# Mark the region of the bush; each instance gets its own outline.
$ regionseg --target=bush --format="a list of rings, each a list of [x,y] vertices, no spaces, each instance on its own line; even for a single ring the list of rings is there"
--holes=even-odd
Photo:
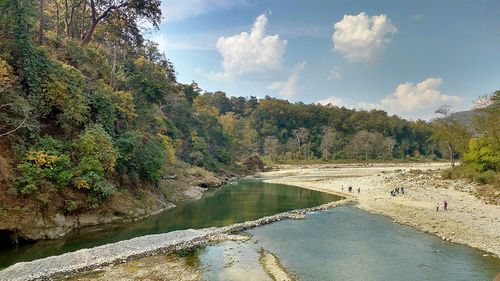
[[[492,184],[495,182],[496,172],[492,170],[487,170],[489,171],[486,171],[477,176],[477,181],[483,184]]]
[[[69,155],[63,153],[64,144],[60,141],[50,138],[46,138],[41,140],[35,145],[33,149],[29,151],[22,162],[17,166],[20,176],[16,181],[16,186],[21,194],[29,194],[39,189],[41,185],[53,186],[59,189],[62,188],[68,184],[73,176],[71,161]]]
[[[64,209],[66,213],[71,213],[78,209],[78,203],[72,200],[67,200],[66,202],[65,200],[65,205]]]
[[[162,174],[162,170],[163,166],[166,161],[166,156],[165,151],[161,142],[157,139],[153,139],[140,146],[136,153],[133,161],[137,164],[138,172],[141,179],[148,180],[159,180]]]
[[[89,156],[84,156],[80,161],[77,167],[76,176],[77,176],[74,180],[75,186],[79,189],[84,189],[89,191],[91,195],[95,197],[98,202],[103,201],[111,196],[116,190],[116,188],[104,178],[104,169],[101,164],[96,158]]]
[[[118,155],[116,150],[113,145],[111,137],[109,135],[103,128],[100,124],[94,124],[94,125],[87,127],[84,132],[80,135],[75,144],[75,146],[81,157],[89,156],[94,158],[99,161],[106,172],[113,172],[116,162]]]

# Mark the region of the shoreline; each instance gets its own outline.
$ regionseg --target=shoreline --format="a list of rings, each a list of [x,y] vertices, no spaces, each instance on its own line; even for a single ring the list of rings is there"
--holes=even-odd
[[[357,202],[354,206],[370,213],[389,217],[396,223],[408,226],[439,237],[445,241],[463,244],[481,250],[499,258],[500,254],[500,206],[488,204],[473,195],[476,185],[460,180],[441,180],[438,172],[447,167],[447,163],[408,163],[390,164],[344,165],[340,164],[330,165],[281,166],[279,170],[261,173],[266,182],[285,184],[318,191],[344,196]],[[390,190],[400,186],[405,186],[405,195],[390,196]],[[450,207],[448,211],[442,211],[443,200],[449,201]],[[348,185],[353,187],[353,193],[347,192]],[[436,212],[436,204],[440,205],[440,211]],[[361,188],[360,194],[357,193],[357,187]]]

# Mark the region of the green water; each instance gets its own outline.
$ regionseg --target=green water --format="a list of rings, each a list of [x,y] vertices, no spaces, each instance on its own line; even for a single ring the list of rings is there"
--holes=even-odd
[[[20,261],[27,261],[77,250],[119,241],[143,235],[163,233],[175,230],[229,225],[234,223],[257,219],[261,217],[294,209],[310,207],[341,199],[340,197],[314,191],[284,185],[270,184],[259,181],[242,181],[236,184],[230,184],[222,187],[217,190],[208,192],[199,200],[181,203],[177,207],[157,215],[138,221],[130,223],[122,223],[96,227],[89,227],[70,233],[62,239],[49,241],[41,241],[36,243],[0,250],[0,269]]]
[[[484,252],[466,246],[445,242],[436,237],[411,228],[395,224],[387,218],[367,213],[351,206],[345,206],[323,212],[307,215],[305,220],[296,221],[292,220],[282,221],[249,230],[252,238],[245,242],[235,242],[229,241],[201,249],[197,254],[207,280],[253,281],[271,280],[264,272],[258,261],[258,251],[263,248],[276,255],[284,267],[299,280],[352,280],[375,281],[395,280],[416,281],[462,280],[467,281],[491,281],[500,270],[500,260],[489,256],[484,256]]]

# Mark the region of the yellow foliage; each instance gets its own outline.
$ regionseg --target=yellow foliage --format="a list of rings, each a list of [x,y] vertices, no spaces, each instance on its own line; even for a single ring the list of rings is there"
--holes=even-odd
[[[205,96],[199,96],[193,101],[193,106],[198,113],[205,114],[216,117],[219,115],[219,111],[217,108],[210,104],[208,98]]]
[[[74,180],[74,184],[77,189],[90,189],[90,186],[86,180],[79,178],[78,178]]]
[[[53,163],[55,163],[59,158],[59,157],[55,155],[51,155],[47,154],[42,151],[36,151],[32,150],[28,153],[27,158],[29,161],[33,161],[39,166],[47,166],[51,167]]]
[[[117,110],[117,111],[121,113],[129,120],[131,120],[138,116],[135,110],[134,104],[134,100],[133,96],[130,92],[126,91],[112,91],[111,94],[111,98],[114,106]]]
[[[167,162],[167,163],[172,165],[176,163],[176,159],[175,152],[176,154],[175,142],[172,141],[168,136],[158,133],[157,135],[161,141],[162,143],[163,148],[166,154]]]
[[[0,92],[7,88],[11,86],[14,80],[12,76],[12,69],[8,63],[4,60],[0,59]]]
[[[236,134],[236,124],[237,120],[236,115],[234,112],[229,112],[224,115],[222,115],[219,117],[219,121],[222,125],[225,132],[229,135],[234,137]]]

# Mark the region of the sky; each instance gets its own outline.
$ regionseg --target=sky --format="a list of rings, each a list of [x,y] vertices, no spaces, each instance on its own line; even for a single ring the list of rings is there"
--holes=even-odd
[[[500,1],[423,0],[419,1],[375,1],[371,0],[351,1],[259,0],[162,0],[163,21],[158,31],[148,34],[148,38],[154,40],[175,66],[179,82],[188,83],[195,80],[204,91],[224,91],[229,96],[255,96],[262,99],[266,95],[295,102],[330,104],[365,110],[378,109],[410,119],[432,119],[438,106],[449,105],[454,111],[469,110],[477,98],[500,89]]]

